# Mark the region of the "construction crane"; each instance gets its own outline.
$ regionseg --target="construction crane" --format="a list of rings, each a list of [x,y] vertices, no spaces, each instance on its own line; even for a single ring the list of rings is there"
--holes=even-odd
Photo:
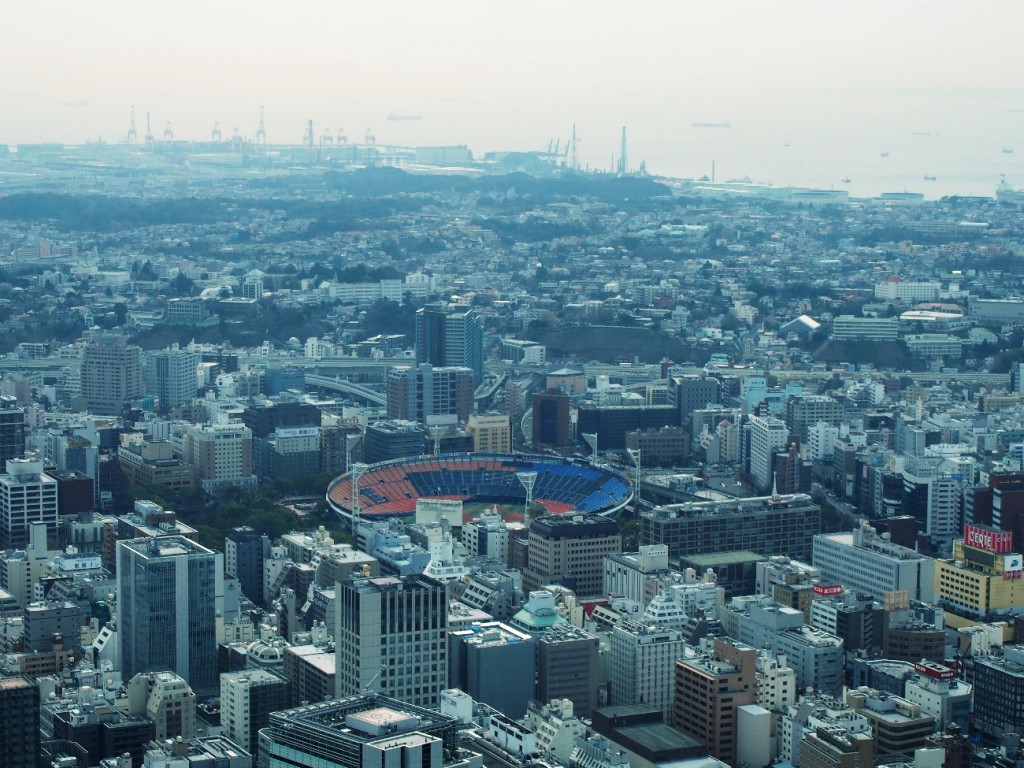
[[[131,108],[131,115],[127,138],[128,143],[133,145],[137,144],[137,131],[135,121],[135,108],[133,104]]]
[[[173,142],[173,132],[171,122],[167,120],[165,127],[163,135],[164,141],[169,142]]]
[[[365,135],[365,142],[367,146],[374,146],[376,141],[375,135],[372,129],[368,128]]]
[[[219,123],[219,121],[215,121],[211,134],[211,141],[216,142],[220,142],[222,139],[222,135]]]
[[[311,151],[314,146],[315,137],[313,127],[313,122],[311,118],[307,122],[307,126],[304,133],[303,142]]]
[[[336,141],[338,145],[344,145],[348,143],[348,138],[344,130],[344,129],[339,128]]]
[[[320,140],[321,146],[330,145],[334,144],[334,137],[331,133],[329,128],[324,128],[322,135]]]
[[[154,143],[154,137],[151,130],[150,121],[150,114],[148,111],[146,114],[146,133],[144,139],[145,144],[150,145]]]

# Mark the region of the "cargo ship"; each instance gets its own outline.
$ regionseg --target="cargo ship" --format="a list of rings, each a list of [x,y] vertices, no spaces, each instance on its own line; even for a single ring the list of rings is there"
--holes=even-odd
[[[720,121],[716,122],[696,122],[692,123],[692,127],[697,128],[731,128],[731,123],[728,121]]]

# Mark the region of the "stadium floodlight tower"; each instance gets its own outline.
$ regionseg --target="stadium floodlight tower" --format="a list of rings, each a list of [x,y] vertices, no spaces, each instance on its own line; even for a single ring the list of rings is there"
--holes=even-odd
[[[634,507],[638,511],[642,500],[641,495],[641,449],[627,449],[627,452],[634,463],[636,468],[635,477],[635,498]]]
[[[360,519],[360,500],[358,484],[360,478],[368,469],[370,465],[360,462],[351,465],[350,473],[352,493],[351,522],[351,530],[354,537],[358,540],[358,526]]]
[[[347,434],[345,442],[346,454],[345,471],[351,470],[352,466],[351,456],[353,447],[362,439],[362,434],[358,432],[357,433]]]
[[[536,471],[525,471],[523,472],[517,472],[516,476],[526,491],[526,499],[524,509],[524,526],[529,530],[529,523],[530,509],[533,499],[533,490],[538,474]]]
[[[581,436],[590,448],[592,452],[592,455],[595,460],[598,458],[598,433],[581,433]]]

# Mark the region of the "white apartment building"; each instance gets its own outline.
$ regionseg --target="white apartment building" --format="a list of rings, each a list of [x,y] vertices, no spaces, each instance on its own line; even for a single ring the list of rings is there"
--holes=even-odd
[[[773,484],[772,468],[774,454],[784,449],[789,436],[789,430],[782,420],[769,416],[765,417],[751,416],[747,428],[749,432],[750,462],[749,472],[755,486],[763,492],[769,491]]]

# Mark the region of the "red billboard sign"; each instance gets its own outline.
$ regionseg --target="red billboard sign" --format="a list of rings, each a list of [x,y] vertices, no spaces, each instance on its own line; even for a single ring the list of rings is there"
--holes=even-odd
[[[814,593],[819,596],[834,596],[841,595],[843,591],[843,585],[830,585],[814,584],[813,589]]]
[[[949,680],[955,678],[955,672],[951,669],[935,663],[915,663],[914,666],[917,671],[938,680]]]
[[[1012,551],[1013,544],[1011,532],[997,530],[986,527],[971,525],[966,525],[964,531],[964,541],[966,545],[982,549],[991,553],[1008,553]]]

